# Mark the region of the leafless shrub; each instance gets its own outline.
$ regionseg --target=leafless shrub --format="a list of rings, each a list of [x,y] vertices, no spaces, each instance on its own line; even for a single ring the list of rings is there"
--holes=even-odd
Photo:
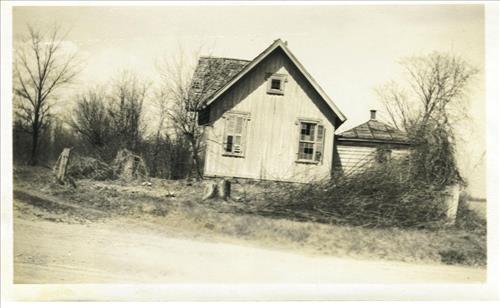
[[[142,121],[143,111],[143,106],[146,96],[148,87],[148,83],[140,80],[136,74],[128,71],[123,71],[113,82],[109,99],[109,107],[108,112],[110,121],[113,128],[113,138],[115,138],[117,145],[117,149],[126,148],[136,152],[143,136],[143,125]]]
[[[111,125],[106,94],[103,88],[88,89],[86,92],[79,94],[76,98],[76,105],[71,122],[73,129],[81,136],[88,151],[109,162],[113,154],[109,149],[109,145],[113,138],[112,134],[113,128]]]
[[[147,95],[148,83],[139,79],[137,75],[128,71],[123,71],[112,82],[110,87],[98,87],[88,89],[76,97],[77,104],[71,120],[71,125],[85,143],[86,149],[89,154],[110,163],[114,158],[120,149],[126,148],[139,153],[141,144],[144,138],[143,105]]]
[[[171,136],[165,133],[157,133],[156,135],[150,136],[143,141],[141,147],[141,154],[145,161],[152,177],[172,179],[182,179],[188,177],[190,172],[192,163],[191,154],[191,149],[189,144],[186,140],[175,135]]]

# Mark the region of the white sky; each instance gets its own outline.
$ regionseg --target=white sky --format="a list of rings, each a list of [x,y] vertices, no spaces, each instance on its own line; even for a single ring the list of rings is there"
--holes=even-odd
[[[485,196],[485,165],[475,166],[485,150],[484,79],[484,14],[482,5],[386,5],[382,6],[352,5],[345,6],[333,5],[244,6],[240,5],[193,6],[51,7],[15,7],[13,13],[13,25],[14,39],[24,32],[28,22],[41,27],[57,23],[70,31],[66,39],[86,60],[86,65],[80,76],[80,85],[106,82],[122,69],[134,70],[153,82],[159,77],[154,64],[161,56],[175,56],[181,47],[187,53],[192,54],[203,45],[210,55],[247,59],[252,59],[279,37],[287,41],[289,48],[335,102],[349,120],[340,127],[341,131],[367,121],[369,109],[383,109],[374,92],[375,87],[400,76],[401,68],[398,63],[401,58],[435,51],[454,52],[482,70],[471,90],[471,118],[461,131],[460,160],[464,172],[471,182],[470,191],[477,196]],[[66,92],[67,96],[82,88],[79,86]]]

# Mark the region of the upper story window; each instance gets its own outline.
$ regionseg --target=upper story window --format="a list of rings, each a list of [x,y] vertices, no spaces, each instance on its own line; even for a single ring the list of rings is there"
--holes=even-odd
[[[286,79],[286,75],[280,74],[273,74],[269,76],[267,86],[267,93],[270,94],[284,95],[284,91]]]
[[[224,116],[225,120],[225,127],[223,145],[223,154],[233,156],[244,156],[246,136],[247,127],[247,123],[250,118],[249,114],[243,113],[230,113]]]
[[[300,127],[299,144],[298,161],[301,162],[311,162],[316,163],[322,161],[323,154],[325,130],[324,126],[319,123],[320,122],[312,121],[300,120]]]

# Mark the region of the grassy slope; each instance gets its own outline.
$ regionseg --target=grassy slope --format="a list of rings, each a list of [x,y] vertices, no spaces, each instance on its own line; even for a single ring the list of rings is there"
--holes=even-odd
[[[76,189],[62,187],[51,183],[48,169],[22,167],[15,170],[15,187],[29,189],[47,194],[69,202],[104,211],[112,215],[126,215],[157,223],[166,224],[176,229],[195,232],[209,237],[226,241],[243,240],[255,244],[291,249],[306,253],[321,254],[359,258],[375,258],[415,262],[433,262],[458,263],[483,267],[486,263],[486,234],[453,228],[432,231],[426,230],[379,229],[331,225],[309,222],[300,222],[284,219],[274,219],[241,213],[243,208],[249,204],[231,201],[202,201],[203,187],[200,183],[189,184],[183,181],[173,181],[152,179],[153,187],[145,187],[138,183],[122,183],[118,181],[100,182],[80,180]],[[263,190],[255,185],[237,185],[233,186],[235,196],[256,196]],[[176,197],[167,197],[168,193],[173,193]],[[92,216],[85,219],[91,220]]]

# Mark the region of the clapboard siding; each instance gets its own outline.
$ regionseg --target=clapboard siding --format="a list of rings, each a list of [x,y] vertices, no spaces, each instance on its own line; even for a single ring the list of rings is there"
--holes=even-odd
[[[208,176],[223,176],[298,182],[305,182],[315,179],[329,177],[331,173],[333,157],[335,115],[281,50],[277,49],[260,63],[214,103],[210,107],[210,124],[207,128],[207,148],[204,173]],[[299,118],[304,118],[318,120],[325,128],[323,161],[318,164],[306,164],[296,162],[298,150],[299,130]],[[225,122],[223,115],[229,112],[243,112],[249,114],[250,119],[247,123],[247,131],[244,157],[232,157],[223,155],[223,143]],[[286,74],[286,79],[284,95],[271,95],[267,93],[267,78],[271,74]]]
[[[365,165],[369,166],[374,161],[376,148],[372,147],[350,146],[338,145],[337,151],[339,156],[339,160],[341,169],[345,172],[349,172],[354,169],[358,168]]]
[[[337,150],[336,150],[338,157],[335,161],[336,161],[336,165],[334,167],[334,171],[346,173],[350,173],[362,170],[376,163],[376,156],[377,146],[366,146],[344,145],[337,145]],[[391,151],[391,159],[398,159],[402,158],[407,155],[408,155],[409,151],[407,148],[392,148]]]
[[[409,154],[409,150],[407,149],[393,149],[391,153],[391,158],[396,159],[398,159],[403,158],[403,157],[408,155]]]

